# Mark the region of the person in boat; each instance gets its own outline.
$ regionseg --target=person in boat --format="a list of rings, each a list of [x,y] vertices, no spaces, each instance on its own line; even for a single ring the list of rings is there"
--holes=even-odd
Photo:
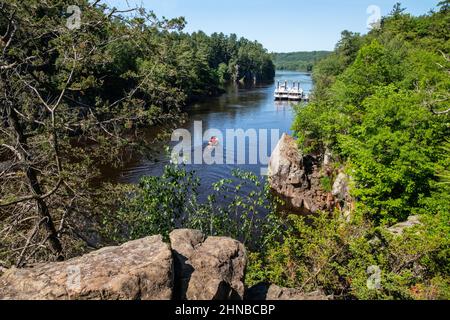
[[[212,136],[209,141],[209,145],[214,146],[216,146],[217,145],[219,141],[217,137],[216,136]]]

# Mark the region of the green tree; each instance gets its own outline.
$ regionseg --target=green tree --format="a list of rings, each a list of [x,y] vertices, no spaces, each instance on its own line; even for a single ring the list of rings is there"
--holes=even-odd
[[[124,55],[124,51],[133,47],[132,41],[139,41],[141,34],[136,28],[136,19],[129,28],[120,22],[119,11],[81,0],[77,1],[61,1],[51,6],[41,1],[29,1],[25,7],[20,1],[1,2],[0,29],[5,36],[1,42],[0,76],[1,156],[7,163],[6,169],[1,172],[1,193],[0,206],[2,232],[11,236],[2,239],[1,255],[18,265],[51,257],[61,259],[74,253],[76,246],[71,244],[80,240],[76,230],[86,217],[87,198],[96,193],[89,181],[97,174],[93,162],[115,161],[123,148],[132,144],[126,137],[128,129],[163,118],[163,113],[147,105],[140,90],[144,82],[127,71],[135,68],[135,63]],[[83,13],[79,28],[67,28],[65,12],[69,6],[77,4]],[[153,14],[142,13],[142,21],[146,21],[146,30],[160,30],[174,27],[176,22],[155,20]],[[84,148],[77,145],[76,135],[79,141],[89,142]],[[118,47],[116,43],[123,39],[127,39],[123,47]],[[27,236],[20,236],[25,231]]]
[[[61,259],[78,254],[95,243],[88,241],[103,213],[115,210],[121,197],[128,197],[129,188],[118,185],[98,185],[95,179],[103,165],[121,166],[124,162],[124,155],[132,154],[145,155],[152,144],[141,130],[153,126],[164,127],[176,125],[184,117],[183,108],[195,98],[219,94],[224,81],[239,80],[244,74],[232,77],[242,63],[246,77],[256,77],[258,81],[270,81],[274,74],[271,57],[259,43],[220,34],[209,36],[200,31],[191,35],[182,32],[186,22],[184,18],[160,19],[153,13],[140,8],[122,11],[94,1],[83,0],[55,2],[31,0],[25,6],[20,0],[0,1],[0,88],[0,238],[0,260],[16,265],[56,258]],[[80,20],[69,28],[66,23],[78,17],[67,11],[71,5],[81,10]],[[106,197],[107,192],[116,197]]]
[[[405,12],[406,8],[402,8],[402,7],[401,3],[397,2],[393,7],[392,11],[390,12],[390,16],[394,17],[396,19],[398,18]]]
[[[384,17],[382,28],[362,37],[354,37],[351,33],[345,32],[334,53],[319,63],[313,72],[316,85],[311,103],[304,107],[297,108],[297,114],[293,127],[304,150],[322,153],[327,149],[332,149],[335,154],[348,168],[356,183],[353,193],[362,209],[372,220],[382,224],[391,224],[405,219],[411,214],[430,211],[440,214],[443,207],[436,206],[436,169],[446,157],[441,148],[448,133],[448,93],[450,88],[449,75],[448,43],[444,29],[450,26],[449,15],[438,12],[414,18],[398,9],[397,16]],[[338,61],[347,61],[343,65]]]

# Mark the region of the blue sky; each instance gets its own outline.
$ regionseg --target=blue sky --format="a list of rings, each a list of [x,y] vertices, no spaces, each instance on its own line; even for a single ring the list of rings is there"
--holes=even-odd
[[[279,52],[325,50],[333,50],[335,43],[339,40],[341,31],[346,29],[352,31],[364,33],[368,32],[367,21],[372,13],[366,13],[369,6],[374,5],[380,8],[381,14],[385,15],[390,12],[397,0],[253,0],[103,0],[107,4],[121,8],[125,8],[129,6],[140,5],[152,10],[159,16],[170,18],[184,16],[188,23],[185,31],[189,32],[201,30],[209,34],[215,32],[232,33],[260,42],[270,51]],[[414,15],[425,14],[437,4],[440,0],[403,0],[401,5]]]

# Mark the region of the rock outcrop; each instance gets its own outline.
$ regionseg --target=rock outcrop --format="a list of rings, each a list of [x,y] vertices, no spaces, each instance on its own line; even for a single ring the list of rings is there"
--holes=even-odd
[[[288,204],[294,209],[298,210],[302,213],[314,213],[318,211],[331,211],[336,208],[340,210],[344,218],[349,219],[352,211],[354,202],[350,195],[349,186],[351,178],[343,172],[336,172],[332,167],[332,156],[331,151],[327,150],[322,156],[308,155],[302,155],[294,138],[284,133],[272,154],[270,159],[268,172],[269,178],[269,182],[273,190],[288,200]],[[327,186],[325,184],[332,184]]]
[[[0,300],[117,300],[186,300],[328,300],[332,298],[319,291],[307,293],[294,289],[282,288],[275,285],[261,284],[245,290],[244,279],[247,260],[244,246],[238,241],[224,237],[207,237],[199,231],[183,229],[173,231],[170,235],[171,246],[164,242],[161,236],[154,236],[126,243],[121,246],[104,248],[68,261],[42,264],[27,268],[18,269],[14,268],[6,270],[0,278]]]
[[[329,210],[332,206],[332,198],[330,193],[323,190],[321,183],[322,174],[321,173],[321,162],[315,157],[311,155],[304,156],[299,152],[297,144],[294,138],[284,133],[283,135],[272,153],[269,164],[269,181],[271,186],[276,192],[289,200],[292,206],[306,212],[315,212],[319,210]]]
[[[405,230],[407,229],[421,224],[420,220],[420,216],[415,215],[417,216],[409,216],[407,220],[407,221],[396,224],[388,228],[388,231],[392,234],[397,236],[402,235]]]
[[[329,300],[333,298],[325,295],[323,292],[318,291],[314,292],[306,293],[296,289],[284,288],[275,285],[265,284],[259,284],[247,290],[246,295],[246,300],[256,300],[260,301],[265,300],[270,300],[274,301],[279,300]]]
[[[354,202],[350,194],[349,186],[351,178],[343,172],[339,172],[339,173],[335,179],[332,188],[332,192],[333,200],[332,204],[336,207],[341,211],[343,217],[349,221],[351,213],[354,209]]]
[[[173,274],[172,253],[168,244],[164,243],[161,236],[155,236],[129,242],[119,247],[108,247],[65,262],[43,264],[30,268],[8,270],[0,279],[0,299],[29,300],[99,299],[144,300],[166,300],[172,298]]]
[[[219,237],[208,237],[205,241],[203,235],[197,231],[189,230],[175,230],[170,235],[173,251],[174,251],[177,274],[176,278],[179,298],[191,300],[242,300],[244,295],[244,275],[246,263],[246,255],[244,246],[237,241],[229,238]]]
[[[172,299],[213,300],[244,299],[244,275],[246,263],[246,254],[244,246],[238,241],[223,237],[205,237],[199,230],[174,230],[170,235],[171,245],[164,243],[160,235],[129,242],[119,247],[108,247],[67,261],[43,264],[28,268],[6,270],[0,278],[0,299],[29,300],[55,300],[74,299],[167,300]]]
[[[201,231],[195,230],[182,229],[178,230],[174,230],[170,235],[170,239],[173,251],[175,270],[175,288],[174,299],[186,299],[186,294],[192,274],[195,270],[188,261],[190,257],[194,254],[195,250],[205,239],[205,237]]]

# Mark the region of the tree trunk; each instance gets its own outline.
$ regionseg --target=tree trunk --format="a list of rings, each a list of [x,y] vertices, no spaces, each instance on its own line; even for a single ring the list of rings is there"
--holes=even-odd
[[[19,122],[17,115],[12,108],[8,106],[7,109],[9,124],[16,134],[19,145],[18,151],[21,156],[21,161],[24,162],[26,169],[25,173],[27,178],[30,191],[36,196],[36,200],[37,211],[40,219],[43,219],[43,224],[47,233],[48,242],[51,250],[56,256],[59,261],[64,259],[62,252],[62,246],[47,204],[44,199],[40,198],[43,194],[41,186],[38,179],[36,171],[31,165],[26,164],[32,160],[28,151],[27,137],[25,136],[24,131]]]

